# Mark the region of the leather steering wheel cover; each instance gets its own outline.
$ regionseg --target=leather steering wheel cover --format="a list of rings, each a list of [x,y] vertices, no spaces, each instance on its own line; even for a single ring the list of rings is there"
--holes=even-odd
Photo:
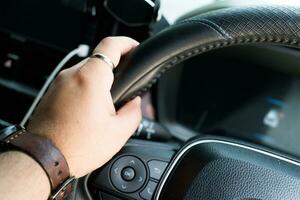
[[[263,147],[236,140],[219,137],[202,137],[195,138],[186,143],[177,153],[172,160],[159,183],[154,195],[154,200],[165,199],[242,199],[299,199],[300,192],[299,188],[300,180],[299,170],[300,164],[297,158],[291,158],[290,156],[278,153],[273,150]],[[236,185],[231,187],[232,191],[229,191],[231,198],[225,197],[228,192],[224,186],[223,190],[212,191],[204,185],[206,192],[202,191],[201,194],[210,193],[217,193],[218,198],[215,198],[215,194],[199,198],[194,186],[193,198],[186,198],[186,191],[189,191],[193,185],[194,180],[197,178],[197,174],[202,171],[206,174],[202,169],[212,169],[211,164],[218,160],[223,160],[231,156],[230,162],[235,165],[238,160],[259,168],[252,169],[248,176],[240,171],[238,171],[238,179],[232,182],[228,181],[224,182],[216,177],[210,180],[217,181],[215,184],[208,184],[213,188],[217,188],[217,185]],[[229,167],[219,166],[217,171],[225,176],[229,175],[229,177],[235,173],[235,169]],[[176,169],[180,165],[184,165],[185,173],[181,173]],[[284,175],[288,180],[294,182],[291,184],[286,184],[280,175]],[[230,148],[229,152],[224,148],[217,149],[215,145],[222,145]],[[169,183],[176,185],[178,188],[167,189]],[[196,169],[196,174],[191,179],[193,180],[186,182]],[[274,180],[270,172],[278,173]],[[191,155],[191,150],[196,150],[197,154]],[[170,179],[177,177],[180,181],[175,181]],[[250,181],[251,177],[256,177],[254,182]],[[258,181],[266,182],[258,186]],[[194,167],[197,165],[203,165],[203,167]],[[209,145],[205,148],[200,147],[204,145]],[[237,170],[241,166],[235,166]],[[209,178],[206,175],[205,182]],[[169,194],[168,198],[163,194]],[[206,160],[206,164],[201,163]],[[225,173],[230,171],[230,175]],[[241,194],[237,190],[243,191]],[[245,178],[243,181],[241,177]]]
[[[274,44],[299,48],[300,44],[300,9],[292,7],[282,7],[265,6],[261,7],[249,7],[222,9],[188,19],[172,26],[154,36],[143,43],[129,55],[122,62],[115,72],[115,80],[111,90],[112,95],[115,105],[119,106],[128,100],[147,91],[166,70],[191,57],[213,50],[234,45],[263,43]]]

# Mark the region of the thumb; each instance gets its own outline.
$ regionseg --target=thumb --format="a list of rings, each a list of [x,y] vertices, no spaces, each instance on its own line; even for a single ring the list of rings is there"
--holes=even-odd
[[[129,137],[132,135],[137,128],[140,122],[142,117],[141,110],[141,98],[139,97],[137,97],[135,98],[129,102],[128,102],[122,107],[117,111],[117,125],[121,132],[122,132]]]

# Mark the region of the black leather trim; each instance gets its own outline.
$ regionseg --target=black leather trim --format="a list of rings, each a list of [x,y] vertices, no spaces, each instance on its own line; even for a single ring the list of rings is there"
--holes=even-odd
[[[119,106],[126,101],[138,95],[140,95],[149,89],[165,71],[183,61],[194,56],[213,50],[229,46],[254,43],[265,43],[296,47],[299,48],[300,44],[300,9],[291,7],[277,7],[265,6],[263,7],[255,7],[233,8],[218,10],[183,21],[170,27],[144,42],[135,50],[125,58],[115,72],[115,81],[111,91],[115,105]]]
[[[235,140],[230,140],[219,137],[203,137],[192,139],[181,148],[173,158],[162,178],[154,195],[154,200],[163,199],[205,199],[209,200],[214,199],[299,199],[300,192],[299,188],[300,182],[300,174],[299,176],[300,163],[294,158],[290,158],[286,155],[276,153],[272,150],[242,142]],[[211,166],[216,162],[224,164],[213,167]],[[248,167],[243,167],[243,161]],[[203,175],[200,179],[199,174]]]

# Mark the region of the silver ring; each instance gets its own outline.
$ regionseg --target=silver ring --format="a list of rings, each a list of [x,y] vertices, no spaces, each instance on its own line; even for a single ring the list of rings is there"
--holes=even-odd
[[[110,66],[113,71],[115,67],[115,66],[113,62],[112,62],[110,58],[109,58],[105,55],[101,53],[95,52],[97,53],[93,53],[93,55],[89,57],[92,58],[97,58],[103,61]]]

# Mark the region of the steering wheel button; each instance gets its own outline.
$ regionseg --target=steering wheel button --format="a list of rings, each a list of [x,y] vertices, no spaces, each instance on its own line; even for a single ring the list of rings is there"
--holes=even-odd
[[[157,185],[158,184],[152,181],[149,181],[147,185],[144,190],[140,193],[140,195],[143,199],[150,200],[151,200]]]
[[[143,186],[145,182],[147,177],[147,173],[146,168],[143,162],[138,158],[134,156],[124,156],[119,158],[118,158],[113,164],[110,171],[110,175],[111,181],[114,187],[118,190],[122,192],[129,193],[135,192]]]
[[[150,170],[150,177],[158,180],[160,179],[168,164],[167,162],[160,161],[156,160],[152,160],[148,162],[148,166]]]
[[[143,182],[143,180],[144,180],[142,176],[139,176],[137,180],[139,182]]]
[[[117,176],[119,172],[119,167],[115,167],[113,170],[113,171]]]
[[[126,181],[130,181],[134,179],[135,175],[135,170],[131,167],[126,167],[122,170],[121,174],[122,178]]]
[[[135,165],[136,164],[135,160],[130,160],[129,163],[129,165]]]
[[[124,191],[125,190],[127,189],[127,185],[123,184],[122,183],[121,187]]]

